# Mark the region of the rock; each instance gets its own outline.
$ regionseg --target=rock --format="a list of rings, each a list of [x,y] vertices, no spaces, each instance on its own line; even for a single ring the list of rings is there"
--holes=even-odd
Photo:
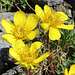
[[[3,32],[0,32],[0,51],[2,48],[6,48],[10,46],[7,42],[2,39]]]
[[[26,75],[22,68],[18,65],[18,66],[13,67],[13,68],[8,70],[4,73],[1,75],[18,75],[18,74],[22,75]]]
[[[13,62],[9,61],[9,48],[2,48],[0,51],[0,75],[3,73],[4,73],[9,69],[15,66],[15,64]]]
[[[55,5],[59,4],[63,2],[63,0],[47,0],[48,5],[52,6]]]

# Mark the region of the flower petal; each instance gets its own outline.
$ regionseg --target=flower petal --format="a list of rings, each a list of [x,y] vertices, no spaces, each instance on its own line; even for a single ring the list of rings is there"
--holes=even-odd
[[[51,27],[50,26],[49,33],[49,39],[52,40],[59,40],[61,36],[61,35],[58,29]]]
[[[22,48],[22,49],[25,48],[25,45],[23,41],[21,40],[16,40],[12,46],[16,49],[18,50]]]
[[[29,14],[25,25],[25,30],[27,31],[31,31],[32,30],[37,26],[38,20],[37,16],[34,14]]]
[[[4,39],[12,45],[12,47],[13,47],[18,50],[19,49],[23,49],[24,48],[28,49],[28,48],[24,43],[22,40],[17,40],[13,35],[9,34],[5,34],[1,37]]]
[[[24,12],[20,10],[18,11],[14,14],[14,21],[15,25],[24,25],[26,21],[26,16]]]
[[[42,42],[37,41],[33,43],[32,42],[30,49],[31,52],[35,51],[40,48],[43,44]]]
[[[30,65],[32,70],[35,69],[35,68],[31,63]]]
[[[73,30],[74,29],[74,25],[67,25],[61,24],[63,25],[58,25],[57,28],[67,29],[68,30]]]
[[[44,12],[40,6],[38,5],[36,5],[35,8],[35,12],[37,16],[43,20],[44,16]]]
[[[47,23],[41,23],[41,27],[46,31],[48,31],[49,27],[49,24]]]
[[[67,67],[64,71],[64,75],[69,75]]]
[[[30,69],[30,65],[25,62],[19,62],[16,64],[20,64],[22,67],[26,68],[25,67],[28,69]]]
[[[33,30],[35,31],[31,31],[28,35],[27,33],[27,37],[29,40],[33,40],[39,33],[39,30],[37,29]]]
[[[33,61],[33,63],[37,64],[41,62],[47,58],[50,54],[51,53],[47,52],[45,53],[38,58]]]
[[[52,10],[51,7],[50,7],[47,5],[45,5],[44,8],[45,15],[49,17],[50,16],[52,11],[50,10]]]
[[[14,29],[14,24],[9,21],[5,20],[7,19],[2,19],[1,23],[7,34],[8,33],[12,33],[13,27]]]
[[[75,64],[71,65],[69,72],[69,75],[75,75]]]
[[[8,42],[13,45],[17,39],[12,35],[10,34],[6,34],[2,35],[2,38]]]
[[[60,22],[60,20],[63,21],[68,20],[69,19],[67,15],[63,12],[56,12],[55,15],[57,18],[57,20],[58,18]]]
[[[15,48],[10,48],[9,51],[10,56],[18,61],[20,61],[20,57],[19,56],[14,49]]]

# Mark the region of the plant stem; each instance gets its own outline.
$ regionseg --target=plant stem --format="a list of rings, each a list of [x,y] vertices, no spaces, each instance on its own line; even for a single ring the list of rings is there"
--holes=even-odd
[[[30,69],[27,71],[27,75],[32,75],[32,73]]]
[[[35,11],[28,2],[29,1],[25,0],[26,4],[35,12]]]

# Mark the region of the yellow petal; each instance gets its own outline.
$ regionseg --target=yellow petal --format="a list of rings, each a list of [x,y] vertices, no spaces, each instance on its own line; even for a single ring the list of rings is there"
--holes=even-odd
[[[25,45],[23,41],[21,40],[16,40],[12,46],[16,49],[19,50],[17,49],[25,48]]]
[[[45,15],[49,17],[50,16],[52,11],[50,10],[52,10],[51,7],[50,7],[47,5],[45,5],[44,8]]]
[[[21,62],[19,64],[23,67],[27,67],[25,68],[30,69],[30,65],[25,62]]]
[[[47,23],[41,23],[41,27],[46,31],[48,31],[49,27],[49,24]]]
[[[20,57],[19,56],[14,49],[15,48],[10,48],[9,51],[10,56],[18,61],[20,61]]]
[[[35,69],[33,65],[31,64],[30,63],[31,69]]]
[[[69,75],[75,75],[75,64],[71,65],[69,72]]]
[[[47,52],[45,53],[38,58],[33,61],[33,63],[37,64],[45,60],[50,54],[51,53]]]
[[[31,31],[32,30],[37,26],[38,20],[37,16],[34,14],[29,14],[25,25],[25,30],[27,31]]]
[[[8,33],[12,33],[13,27],[14,29],[14,24],[9,21],[5,20],[7,19],[2,19],[1,23],[7,34]]]
[[[67,15],[63,12],[56,12],[56,14],[55,14],[57,18],[57,20],[58,18],[60,22],[60,20],[63,21],[68,20],[69,19]]]
[[[58,29],[51,27],[50,26],[49,33],[49,39],[52,40],[59,40],[61,36],[61,35]]]
[[[23,52],[27,52],[29,50],[29,46],[25,44],[22,40],[16,40],[18,41],[14,42],[15,43],[11,46],[16,49],[17,53],[21,53],[21,51],[23,55]]]
[[[37,41],[33,43],[32,42],[30,49],[31,52],[35,51],[40,48],[43,44],[42,42]]]
[[[30,69],[30,65],[25,62],[22,62],[21,60],[19,61],[18,61],[14,64],[21,65],[21,67],[23,67],[29,69]]]
[[[33,30],[35,31],[31,31],[28,35],[27,33],[27,37],[29,40],[33,40],[39,33],[38,29]]]
[[[1,36],[3,37],[2,38],[8,42],[13,45],[15,43],[16,39],[13,35],[9,34],[5,34]]]
[[[67,67],[64,71],[64,75],[69,75]]]
[[[35,12],[37,16],[43,20],[44,16],[44,12],[40,6],[38,5],[36,5],[35,8]]]
[[[60,28],[69,30],[73,30],[74,29],[74,25],[66,25],[62,24],[62,25],[57,26],[57,28]]]
[[[24,12],[20,10],[18,11],[14,14],[14,21],[15,25],[24,25],[26,21],[26,16]]]

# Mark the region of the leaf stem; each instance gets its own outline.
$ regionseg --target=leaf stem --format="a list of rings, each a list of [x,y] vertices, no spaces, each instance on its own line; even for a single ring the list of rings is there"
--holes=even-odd
[[[26,4],[35,12],[35,11],[28,2],[29,1],[25,0]]]

